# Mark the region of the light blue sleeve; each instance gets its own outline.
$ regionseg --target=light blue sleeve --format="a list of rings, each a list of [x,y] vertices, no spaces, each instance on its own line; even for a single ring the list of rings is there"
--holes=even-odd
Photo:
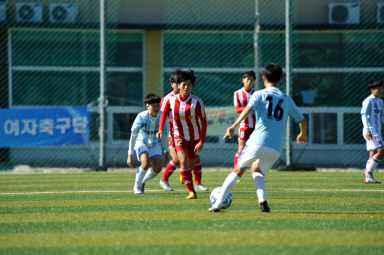
[[[259,107],[260,97],[261,97],[260,93],[255,92],[251,97],[249,103],[248,101],[247,107],[251,107],[253,110],[257,112],[257,111]]]
[[[131,132],[134,133],[138,134],[143,125],[143,121],[144,122],[142,115],[141,117],[141,113],[139,113],[136,117],[134,122],[131,128]]]
[[[361,113],[363,115],[368,115],[369,112],[370,114],[371,110],[371,105],[370,100],[364,100],[362,104],[362,108]]]
[[[305,118],[298,108],[292,98],[288,96],[289,104],[290,106],[289,111],[289,115],[297,122],[299,122]]]

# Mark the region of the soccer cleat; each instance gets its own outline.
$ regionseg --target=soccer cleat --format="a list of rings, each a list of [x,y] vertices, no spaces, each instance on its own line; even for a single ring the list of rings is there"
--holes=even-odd
[[[266,200],[264,202],[260,203],[260,206],[261,212],[270,212],[270,209]]]
[[[375,184],[379,184],[382,182],[380,181],[375,180],[372,173],[365,172],[365,178],[364,183],[367,184],[371,184],[369,183]]]
[[[142,187],[137,187],[139,186],[135,184],[133,189],[133,193],[136,194],[143,194],[144,193],[143,189],[140,188]]]
[[[160,180],[160,183],[159,183],[162,188],[167,191],[173,191],[172,187],[169,185],[168,181],[164,181]]]
[[[212,207],[207,210],[210,212],[215,212],[213,213],[217,212],[220,212],[220,209],[218,208],[216,208],[212,206]]]
[[[182,176],[180,174],[180,184],[185,184]]]
[[[195,187],[195,190],[200,191],[209,191],[209,188],[206,187],[201,184],[193,186]]]
[[[197,195],[196,192],[189,192],[189,196],[185,199],[197,199]]]

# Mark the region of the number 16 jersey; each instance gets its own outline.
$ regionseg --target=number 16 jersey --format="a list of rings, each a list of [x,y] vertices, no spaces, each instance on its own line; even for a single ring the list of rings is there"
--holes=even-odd
[[[281,152],[285,139],[287,119],[289,115],[297,122],[301,121],[304,117],[301,113],[291,97],[282,92],[281,90],[276,87],[269,87],[262,90],[256,91],[252,96],[247,106],[252,107],[256,112],[257,119],[256,120],[256,127],[247,143],[260,145],[272,148],[280,152]]]

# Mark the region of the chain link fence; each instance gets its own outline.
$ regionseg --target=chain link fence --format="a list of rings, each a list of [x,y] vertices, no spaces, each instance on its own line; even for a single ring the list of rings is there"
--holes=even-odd
[[[0,0],[0,104],[3,109],[45,109],[56,107],[87,106],[90,113],[89,124],[89,141],[83,144],[46,146],[0,146],[0,167],[5,170],[21,164],[45,167],[125,167],[130,128],[137,113],[144,110],[143,100],[146,94],[153,93],[163,96],[170,92],[169,76],[176,68],[194,69],[197,79],[192,93],[202,98],[205,105],[208,118],[207,142],[201,155],[203,166],[231,166],[237,149],[237,137],[225,141],[221,139],[226,129],[237,117],[233,104],[233,92],[242,87],[242,73],[252,70],[260,71],[263,66],[272,62],[280,65],[291,75],[288,84],[284,73],[280,88],[285,91],[289,83],[289,92],[309,122],[309,142],[305,145],[296,145],[294,141],[298,131],[297,124],[292,124],[290,153],[283,152],[281,160],[276,166],[284,166],[289,155],[291,164],[298,167],[361,167],[367,158],[363,138],[361,134],[362,126],[359,113],[363,99],[368,96],[367,84],[371,77],[384,77],[384,3],[372,0],[358,1],[354,0],[344,1],[254,0],[225,1],[135,0],[105,1],[105,67],[101,66],[100,37],[100,0],[40,0],[6,1]],[[100,130],[100,108],[105,111],[105,129]],[[259,73],[255,86],[258,90],[264,88]],[[105,149],[101,166],[99,149],[102,145]],[[105,144],[100,144],[100,135],[105,136]],[[100,103],[101,92],[106,100]],[[105,80],[99,78],[104,70]]]

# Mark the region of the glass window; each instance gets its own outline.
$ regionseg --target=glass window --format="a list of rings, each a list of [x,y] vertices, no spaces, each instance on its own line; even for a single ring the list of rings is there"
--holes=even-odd
[[[144,97],[143,94],[143,78],[141,72],[107,72],[107,78],[106,93],[108,100],[109,105],[114,105],[129,106],[133,105],[142,106]]]
[[[347,144],[362,144],[366,143],[362,135],[362,130],[363,126],[361,118],[361,116],[359,113],[353,114],[344,114],[344,143]]]
[[[99,66],[100,46],[99,40],[100,34],[96,31],[92,31],[62,30],[58,31],[46,30],[12,30],[12,41],[13,65],[54,66]],[[118,66],[141,67],[143,60],[143,37],[142,33],[132,32],[108,32],[106,35],[107,46],[106,53],[108,66]]]
[[[230,33],[222,32],[208,33],[210,32],[192,33],[169,33],[165,32],[163,41],[164,45],[163,49],[164,51],[164,66],[170,67],[179,66],[202,67],[242,67],[247,66],[251,67],[254,65],[253,56],[253,43],[252,33],[248,32]],[[253,61],[249,61],[251,57]]]
[[[113,115],[113,139],[116,140],[129,140],[130,138],[131,133],[131,129],[130,129],[137,115],[136,113],[116,113],[114,114]]]
[[[99,74],[97,73],[60,72],[32,72],[18,71],[13,73],[13,105],[48,105],[57,106],[80,105],[97,104],[97,99],[99,96]]]
[[[337,114],[327,113],[315,113],[314,115],[313,113],[314,121],[313,125],[314,127],[314,132],[313,143],[318,144],[337,144]]]

